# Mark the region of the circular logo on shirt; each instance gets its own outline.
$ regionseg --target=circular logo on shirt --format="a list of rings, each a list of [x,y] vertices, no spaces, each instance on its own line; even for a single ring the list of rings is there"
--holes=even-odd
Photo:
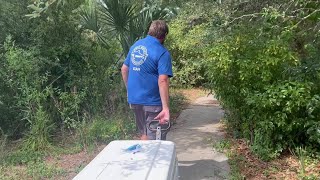
[[[142,45],[135,47],[132,52],[131,55],[131,60],[134,65],[139,66],[143,64],[147,58],[148,54],[147,53],[147,48],[144,46],[140,46]]]

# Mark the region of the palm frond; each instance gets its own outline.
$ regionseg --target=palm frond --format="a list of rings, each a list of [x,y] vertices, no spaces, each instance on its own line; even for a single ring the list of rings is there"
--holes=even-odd
[[[98,2],[98,7],[91,11],[82,11],[82,18],[86,24],[85,28],[89,29],[97,33],[98,37],[102,37],[107,34],[117,38],[120,43],[125,54],[129,51],[130,46],[138,39],[145,36],[147,34],[148,28],[152,21],[158,19],[169,20],[177,14],[176,8],[169,7],[164,5],[158,0],[144,0],[142,6],[135,1],[127,0],[129,1],[119,0],[87,0]]]
[[[93,31],[97,36],[98,40],[102,43],[102,45],[108,48],[110,47],[110,46],[107,39],[104,34],[104,32],[102,28],[99,24],[99,22],[98,11],[96,10],[97,6],[97,5],[95,2],[95,1],[88,0],[86,6],[82,7],[80,11],[80,18],[81,16],[80,23],[82,27],[82,28]]]

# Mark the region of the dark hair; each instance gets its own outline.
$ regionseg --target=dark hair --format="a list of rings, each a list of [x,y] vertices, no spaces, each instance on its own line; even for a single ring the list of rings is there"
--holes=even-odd
[[[149,28],[148,35],[150,35],[159,39],[164,39],[169,32],[169,29],[165,21],[163,20],[156,20],[152,22]]]

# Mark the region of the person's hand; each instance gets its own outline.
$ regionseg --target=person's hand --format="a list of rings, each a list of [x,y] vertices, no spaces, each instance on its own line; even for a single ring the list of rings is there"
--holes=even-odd
[[[155,118],[155,120],[159,120],[160,125],[161,124],[165,124],[169,122],[170,118],[170,114],[169,109],[163,109]]]

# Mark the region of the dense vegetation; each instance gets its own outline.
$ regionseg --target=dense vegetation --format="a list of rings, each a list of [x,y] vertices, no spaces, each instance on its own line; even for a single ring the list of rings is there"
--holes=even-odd
[[[244,137],[250,141],[252,150],[263,159],[268,159],[276,157],[287,149],[294,149],[298,147],[305,147],[312,152],[317,152],[320,148],[320,67],[320,28],[319,24],[320,16],[320,2],[311,0],[306,1],[296,0],[275,1],[271,0],[263,1],[226,1],[221,2],[195,1],[186,4],[184,10],[180,15],[171,25],[171,31],[170,48],[174,58],[177,77],[175,80],[177,85],[201,85],[213,90],[221,101],[227,113],[227,123],[234,137]]]
[[[51,150],[55,145],[57,141],[67,142],[68,138],[73,137],[82,148],[97,141],[107,142],[108,140],[129,138],[135,130],[130,111],[127,106],[125,89],[121,80],[120,71],[121,63],[130,46],[136,40],[144,36],[151,21],[155,19],[171,19],[176,13],[175,9],[169,6],[170,2],[148,1],[130,1],[108,0],[103,1],[79,0],[0,0],[0,114],[0,155],[1,163],[4,156],[9,156],[7,162],[12,162],[12,156],[15,162],[27,162],[14,156],[42,154]],[[5,148],[8,141],[23,139],[18,146],[18,151],[7,154],[9,149]]]

